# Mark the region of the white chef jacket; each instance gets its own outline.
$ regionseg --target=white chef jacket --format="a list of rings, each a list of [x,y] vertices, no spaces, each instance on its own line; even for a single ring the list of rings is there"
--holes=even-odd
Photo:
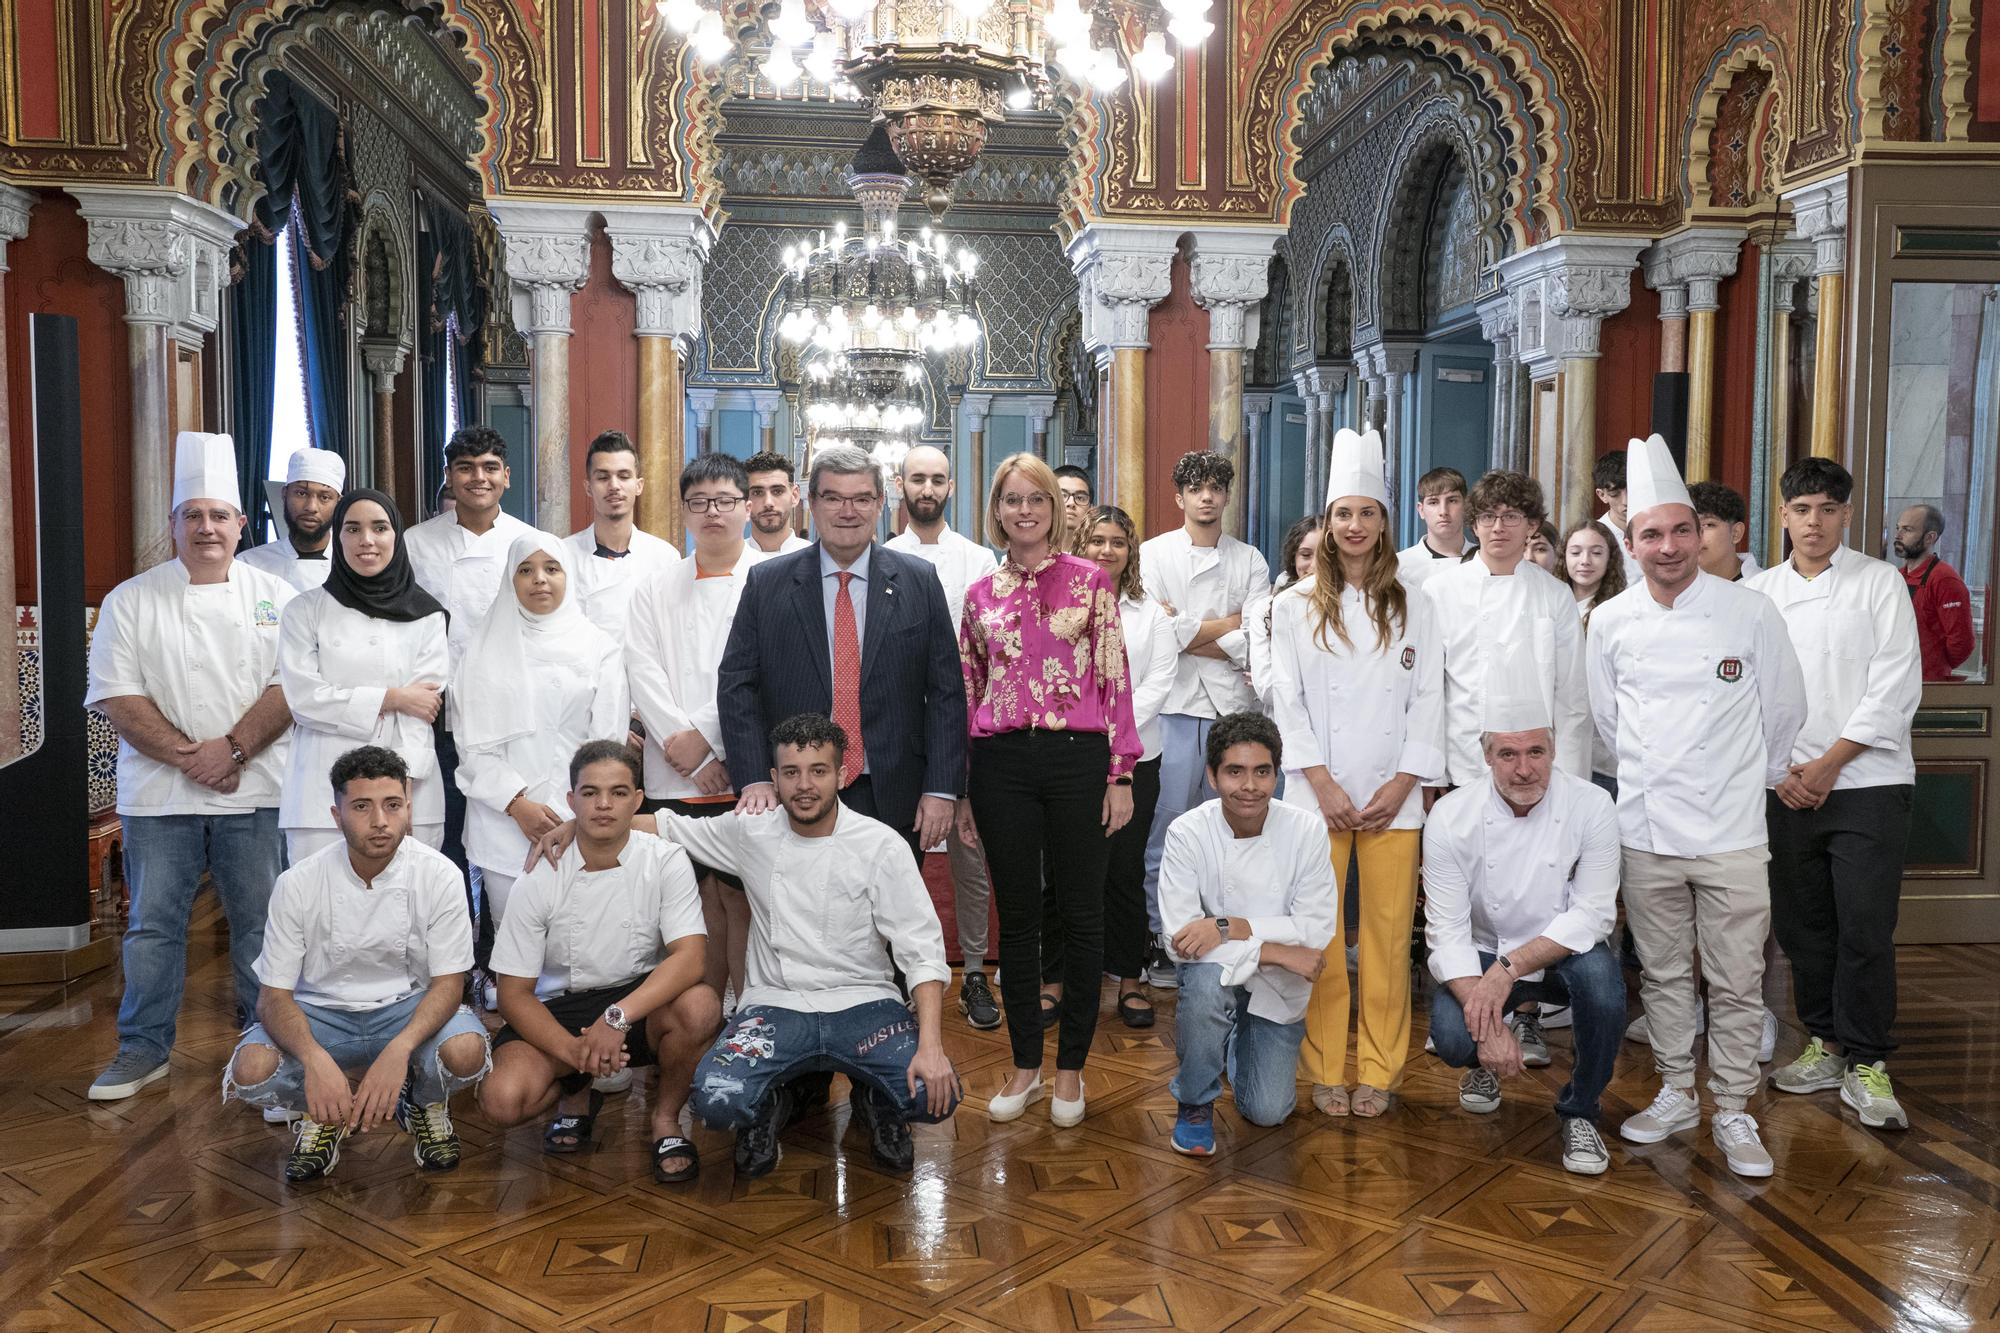
[[[701,795],[699,788],[667,761],[663,747],[667,737],[691,727],[699,731],[712,749],[711,763],[722,763],[726,755],[716,702],[718,670],[749,569],[767,557],[748,540],[731,574],[698,578],[697,558],[690,556],[652,574],[633,592],[628,610],[626,665],[630,696],[647,730],[643,752],[646,794],[655,799],[685,799]]]
[[[1598,731],[1593,717],[1591,725],[1590,774],[1615,778],[1617,771],[1616,753],[1608,739]],[[1589,631],[1587,619],[1593,609],[1592,599],[1586,598],[1575,601],[1576,610],[1587,640]]]
[[[1747,552],[1737,552],[1741,579],[1748,580],[1763,572],[1763,568],[1753,555]]]
[[[1380,647],[1360,589],[1347,584],[1342,591],[1342,620],[1353,646],[1327,630],[1328,648],[1319,644],[1309,584],[1299,584],[1274,599],[1272,621],[1273,672],[1272,709],[1283,740],[1286,800],[1319,815],[1319,802],[1303,770],[1323,764],[1358,810],[1396,773],[1410,773],[1419,779],[1389,827],[1410,830],[1423,826],[1422,785],[1441,785],[1445,770],[1442,648],[1427,594],[1405,587],[1408,609],[1400,632],[1387,647]]]
[[[321,559],[302,559],[288,537],[281,537],[236,555],[237,561],[281,578],[296,591],[303,592],[320,587],[325,583],[331,568],[331,547],[321,553]]]
[[[427,988],[436,977],[467,973],[473,966],[473,942],[462,874],[448,858],[412,837],[405,837],[385,869],[367,886],[354,871],[345,840],[324,847],[281,873],[274,885],[255,973],[262,986],[292,991],[297,1001],[327,1009],[366,1011],[389,1005]]]
[[[449,612],[448,646],[453,669],[491,608],[502,583],[500,571],[515,537],[532,530],[528,524],[501,511],[485,534],[475,535],[458,523],[455,511],[447,511],[405,530],[404,541],[417,582]]]
[[[119,584],[104,598],[89,650],[86,708],[108,698],[142,696],[151,700],[169,722],[195,742],[224,736],[279,677],[277,662],[282,611],[296,594],[282,579],[232,560],[225,583],[195,585],[180,559],[174,557]],[[121,738],[117,758],[117,811],[121,816],[224,815],[277,806],[288,748],[283,735],[250,759],[234,792],[225,794],[195,783],[177,768],[144,755]]]
[[[769,556],[781,555],[804,549],[813,543],[795,532],[789,532],[777,550],[763,553]],[[753,533],[745,537],[753,546],[757,544]]]
[[[1183,527],[1150,539],[1140,546],[1142,581],[1149,598],[1170,604],[1176,609],[1171,619],[1178,648],[1185,649],[1199,631],[1201,622],[1241,612],[1245,625],[1261,614],[1270,592],[1270,575],[1265,557],[1255,548],[1224,534],[1213,548],[1195,547]],[[1257,710],[1257,697],[1239,669],[1247,662],[1247,645],[1241,642],[1232,649],[1238,663],[1181,654],[1175,682],[1162,712],[1212,718],[1232,712]]]
[[[1643,581],[1593,611],[1588,639],[1589,693],[1595,723],[1618,753],[1620,837],[1626,847],[1666,856],[1691,857],[1741,850],[1766,844],[1765,790],[1785,777],[1796,736],[1806,716],[1803,676],[1782,615],[1768,596],[1699,571],[1671,609],[1660,604]]]
[[[552,662],[536,662],[532,679],[522,683],[523,690],[539,691],[543,701],[537,715],[562,719],[555,728],[515,737],[492,746],[460,745],[456,782],[467,798],[463,840],[469,862],[508,875],[519,874],[530,850],[528,841],[504,810],[518,792],[567,816],[568,763],[582,742],[598,739],[623,740],[629,728],[630,708],[624,651],[617,648],[586,672]],[[463,707],[479,707],[481,702],[466,700]]]
[[[1432,808],[1422,841],[1428,966],[1438,983],[1482,975],[1479,952],[1503,955],[1543,936],[1575,953],[1585,953],[1609,937],[1615,922],[1621,860],[1617,812],[1609,795],[1588,781],[1554,769],[1546,795],[1526,816],[1517,816],[1498,793],[1490,775],[1446,795]]]
[[[1643,569],[1627,545],[1628,525],[1620,525],[1608,511],[1596,516],[1595,521],[1603,524],[1613,535],[1615,551],[1621,559],[1626,577],[1626,585],[1628,589],[1640,586],[1644,581]]]
[[[1326,826],[1319,814],[1273,800],[1260,836],[1239,839],[1227,822],[1220,799],[1211,799],[1175,819],[1167,830],[1159,877],[1159,897],[1164,936],[1169,940],[1192,920],[1223,916],[1246,919],[1250,938],[1224,941],[1197,961],[1220,965],[1223,985],[1248,988],[1250,1012],[1275,1023],[1296,1023],[1302,1020],[1314,983],[1284,969],[1259,963],[1260,946],[1265,941],[1323,950],[1332,939],[1339,910],[1338,890],[1330,861]]]
[[[1120,598],[1120,616],[1127,657],[1134,721],[1143,747],[1140,762],[1160,758],[1162,744],[1159,715],[1177,676],[1180,657],[1172,622],[1154,599]]]
[[[438,825],[444,822],[444,794],[437,767],[432,726],[406,714],[381,712],[386,690],[422,683],[447,684],[449,670],[444,616],[433,615],[408,623],[369,617],[340,604],[323,588],[315,588],[295,598],[283,613],[279,651],[280,676],[293,718],[289,763],[279,807],[281,828],[334,828],[330,766],[344,753],[364,744],[394,749],[411,770],[410,814],[413,825]]]
[[[1920,643],[1908,586],[1899,571],[1882,561],[1842,546],[1833,551],[1831,565],[1812,580],[1799,575],[1790,559],[1746,582],[1748,587],[1771,598],[1783,615],[1805,680],[1806,716],[1794,743],[1791,761],[1800,764],[1819,758],[1840,738],[1869,747],[1844,766],[1834,785],[1836,790],[1915,783],[1910,739],[1912,720],[1922,694]]]
[[[961,621],[966,593],[972,584],[998,567],[999,560],[993,551],[962,536],[946,526],[942,531],[938,542],[926,544],[920,541],[913,529],[908,529],[884,542],[885,548],[925,560],[935,568],[945,593],[952,624],[955,631]]]
[[[1406,588],[1412,589],[1423,586],[1429,579],[1463,561],[1464,556],[1475,547],[1470,537],[1462,537],[1463,545],[1457,556],[1441,556],[1434,553],[1421,536],[1415,544],[1398,552],[1398,573]]]
[[[634,590],[653,572],[680,562],[681,554],[671,543],[635,527],[627,554],[614,560],[596,555],[597,541],[593,526],[588,526],[566,539],[570,568],[579,587],[569,591],[579,598],[578,605],[591,622],[621,644],[625,639],[628,605]]]
[[[663,810],[657,813],[661,834],[686,847],[694,859],[742,879],[753,910],[740,1009],[759,1005],[828,1014],[880,999],[902,1000],[893,975],[899,966],[910,990],[929,980],[949,984],[942,932],[934,907],[906,843],[890,827],[842,805],[832,834],[818,838],[799,837],[782,807],[756,815],[691,818]]]
[[[650,973],[663,959],[667,946],[682,938],[706,935],[697,884],[684,847],[633,829],[615,867],[600,871],[586,871],[579,847],[573,843],[552,867],[544,858],[514,882],[492,951],[491,970],[500,975],[538,978],[537,993],[544,996],[612,987]]]
[[[1489,651],[1531,649],[1546,687],[1559,767],[1586,779],[1590,773],[1590,724],[1581,629],[1571,589],[1524,557],[1510,576],[1493,576],[1483,558],[1476,556],[1433,577],[1424,584],[1444,647],[1444,700],[1449,785],[1460,786],[1475,782],[1488,771],[1481,747]]]

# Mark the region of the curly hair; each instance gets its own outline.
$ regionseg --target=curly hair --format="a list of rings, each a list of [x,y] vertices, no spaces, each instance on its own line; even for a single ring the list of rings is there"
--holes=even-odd
[[[1141,577],[1136,528],[1130,516],[1121,508],[1114,506],[1097,506],[1089,512],[1081,527],[1081,533],[1076,544],[1079,556],[1099,524],[1109,523],[1118,528],[1125,538],[1128,549],[1127,562],[1117,581],[1117,593],[1120,598],[1143,602],[1146,596]]]
[[[507,456],[507,441],[497,430],[483,424],[471,424],[462,427],[452,435],[444,450],[446,466],[457,459],[493,455],[504,461]]]
[[[1282,764],[1282,739],[1277,724],[1260,713],[1242,711],[1224,715],[1213,724],[1206,741],[1205,761],[1210,770],[1219,768],[1228,750],[1237,744],[1254,743],[1266,748],[1274,768]]]
[[[1852,493],[1853,479],[1848,470],[1834,460],[1818,457],[1806,457],[1791,463],[1781,475],[1779,485],[1781,496],[1786,503],[1807,495],[1824,495],[1836,504],[1847,504]]]
[[[638,752],[621,740],[598,739],[584,742],[574,753],[569,763],[568,772],[570,789],[575,790],[585,769],[593,764],[604,762],[615,762],[624,765],[630,774],[633,785],[643,792],[644,778],[641,758]]]
[[[1521,472],[1508,470],[1495,470],[1487,473],[1474,484],[1467,498],[1468,517],[1474,522],[1484,513],[1510,508],[1523,514],[1531,527],[1546,519],[1546,508],[1542,489],[1537,481]]]
[[[816,713],[801,713],[785,719],[778,723],[769,734],[769,742],[774,753],[781,745],[804,749],[831,745],[837,762],[844,758],[848,742],[846,731],[825,715]]]
[[[1226,490],[1233,487],[1235,476],[1233,463],[1225,456],[1204,450],[1192,450],[1182,455],[1175,464],[1172,473],[1172,480],[1176,493],[1210,483]]]
[[[406,762],[393,750],[382,746],[366,745],[348,751],[340,755],[331,767],[329,776],[336,800],[343,799],[345,786],[351,781],[390,779],[409,786],[409,773]]]

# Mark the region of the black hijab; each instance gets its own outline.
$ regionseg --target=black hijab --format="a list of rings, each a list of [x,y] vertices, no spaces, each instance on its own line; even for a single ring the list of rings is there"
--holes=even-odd
[[[330,555],[332,566],[324,586],[335,602],[369,617],[394,622],[411,622],[444,612],[444,608],[417,583],[404,543],[404,524],[393,499],[376,490],[360,489],[347,492],[339,501],[331,519]],[[389,563],[378,573],[369,577],[358,574],[347,562],[341,537],[344,521],[352,507],[360,501],[372,501],[383,509],[393,529],[395,544]]]

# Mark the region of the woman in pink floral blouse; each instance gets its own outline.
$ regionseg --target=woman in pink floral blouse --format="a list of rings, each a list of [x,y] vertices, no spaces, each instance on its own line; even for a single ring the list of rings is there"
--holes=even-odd
[[[1065,553],[1061,496],[1054,475],[1040,458],[1023,452],[1001,462],[992,484],[988,513],[989,536],[1008,553],[1000,567],[969,588],[959,631],[971,741],[968,797],[959,803],[959,828],[967,843],[984,843],[999,913],[1001,980],[1015,1070],[988,1106],[994,1121],[1017,1119],[1042,1090],[1043,1022],[1038,1008],[1044,865],[1063,920],[1062,1002],[1051,1117],[1062,1128],[1081,1122],[1085,1109],[1082,1070],[1099,1014],[1103,892],[1110,837],[1132,817],[1131,776],[1142,749],[1136,728],[1116,589],[1096,563]]]

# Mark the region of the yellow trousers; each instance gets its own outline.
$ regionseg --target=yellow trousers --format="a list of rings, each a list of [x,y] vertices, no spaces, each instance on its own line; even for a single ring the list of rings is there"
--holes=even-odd
[[[1357,859],[1361,885],[1357,977],[1360,1001],[1355,1046],[1356,1082],[1388,1091],[1398,1087],[1407,1058],[1411,1028],[1410,945],[1421,845],[1421,829],[1392,829],[1372,832],[1329,832],[1330,853],[1337,884],[1344,889],[1351,850]],[[1326,952],[1326,964],[1310,998],[1299,1065],[1301,1078],[1313,1084],[1344,1085],[1351,990],[1345,958],[1345,912],[1336,912],[1334,936]]]

